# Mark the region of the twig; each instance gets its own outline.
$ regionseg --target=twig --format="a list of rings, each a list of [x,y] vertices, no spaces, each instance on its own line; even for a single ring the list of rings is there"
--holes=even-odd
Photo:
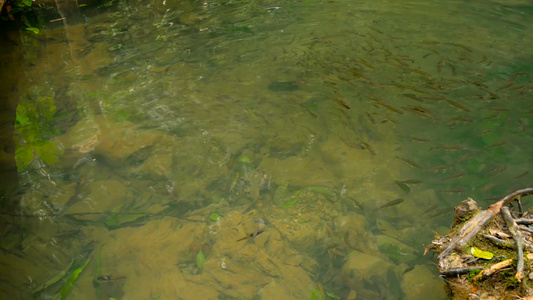
[[[508,259],[492,265],[483,269],[479,274],[474,277],[474,281],[476,281],[480,279],[485,276],[489,276],[506,267],[510,266],[513,260],[514,259]]]
[[[514,220],[511,215],[508,207],[502,207],[501,212],[502,216],[506,223],[509,231],[513,237],[515,241],[517,248],[518,252],[517,263],[517,272],[515,278],[520,282],[525,279],[524,274],[524,254],[523,256],[524,239],[522,233],[518,230],[518,226]]]
[[[518,226],[519,229],[530,233],[533,233],[533,229],[532,229],[528,227],[522,226]]]
[[[480,273],[473,278],[475,282],[485,276],[489,276],[504,268],[510,266],[513,260],[514,259],[508,259],[492,265],[483,269]],[[533,253],[531,253],[527,255],[527,259],[529,260],[533,259]]]
[[[482,236],[490,241],[496,245],[500,247],[512,248],[516,249],[516,245],[508,241],[503,240],[495,237],[493,236],[483,234]]]
[[[523,218],[519,219],[515,219],[515,222],[518,224],[529,225],[533,224],[533,219],[526,219]]]
[[[447,276],[454,276],[469,273],[474,270],[481,270],[484,268],[480,267],[469,267],[465,268],[453,268],[445,270],[440,273],[440,275]]]

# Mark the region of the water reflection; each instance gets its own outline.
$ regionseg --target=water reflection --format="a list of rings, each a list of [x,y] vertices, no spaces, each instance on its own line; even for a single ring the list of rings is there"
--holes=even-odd
[[[403,3],[301,2],[168,2],[156,3],[113,3],[79,9],[87,18],[86,24],[50,23],[41,36],[24,36],[27,80],[21,82],[15,137],[21,192],[10,200],[18,206],[4,220],[3,263],[16,273],[3,273],[2,290],[6,297],[117,299],[171,298],[302,298],[425,299],[429,293],[446,298],[430,257],[422,257],[422,247],[432,239],[432,230],[445,231],[451,220],[451,208],[468,195],[480,200],[500,196],[528,184],[530,163],[531,69],[526,54],[531,45],[522,40],[529,24],[516,7],[484,3]],[[485,20],[495,14],[501,15],[501,23]]]

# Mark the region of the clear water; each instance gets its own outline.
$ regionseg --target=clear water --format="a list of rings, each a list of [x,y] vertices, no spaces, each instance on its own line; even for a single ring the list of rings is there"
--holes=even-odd
[[[45,25],[41,33],[21,32],[22,64],[16,93],[10,94],[17,104],[14,138],[19,188],[4,191],[0,293],[5,299],[170,299],[332,299],[357,294],[357,299],[426,299],[429,291],[435,299],[446,298],[431,255],[423,256],[424,245],[430,244],[434,231],[445,233],[453,219],[453,207],[469,196],[485,207],[508,193],[531,184],[532,58],[533,5],[525,1],[305,1],[118,1],[90,3],[79,8],[41,9],[39,16]],[[68,21],[50,21],[65,16]]]

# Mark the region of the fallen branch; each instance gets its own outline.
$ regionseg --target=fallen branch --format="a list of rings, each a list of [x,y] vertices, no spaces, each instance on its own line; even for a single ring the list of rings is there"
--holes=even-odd
[[[523,256],[524,239],[522,233],[518,230],[518,226],[514,220],[511,215],[508,207],[502,207],[501,212],[502,216],[505,221],[509,231],[514,238],[518,253],[517,258],[517,272],[515,278],[520,282],[525,279],[524,274],[524,254]]]
[[[474,277],[474,281],[477,281],[482,278],[490,276],[498,271],[499,271],[507,267],[511,266],[513,259],[508,259],[492,265],[483,269],[479,274]],[[527,255],[527,259],[529,260],[533,259],[533,253],[532,255],[531,253]]]

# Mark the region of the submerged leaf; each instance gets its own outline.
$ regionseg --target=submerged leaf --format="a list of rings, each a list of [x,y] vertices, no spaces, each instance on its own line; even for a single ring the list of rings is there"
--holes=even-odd
[[[296,198],[292,199],[291,201],[287,202],[280,207],[284,208],[287,208],[291,207],[297,203],[298,201],[298,199]]]
[[[215,221],[219,220],[221,217],[219,214],[215,213],[214,213],[210,215],[210,220]]]
[[[205,263],[205,259],[206,259],[204,254],[202,250],[200,250],[197,255],[196,260],[197,267],[200,269],[202,269]]]
[[[89,257],[82,266],[74,270],[70,276],[67,280],[60,293],[60,300],[66,299],[66,297],[71,290],[75,285],[76,281],[79,276],[83,271],[89,262],[90,261],[90,257]]]
[[[32,293],[37,293],[53,285],[63,278],[65,276],[72,266],[74,261],[72,259],[71,261],[67,268],[66,268],[60,272],[55,276],[42,285],[33,290]]]
[[[326,298],[326,296],[324,292],[319,289],[315,289],[311,291],[311,300],[325,300]]]

